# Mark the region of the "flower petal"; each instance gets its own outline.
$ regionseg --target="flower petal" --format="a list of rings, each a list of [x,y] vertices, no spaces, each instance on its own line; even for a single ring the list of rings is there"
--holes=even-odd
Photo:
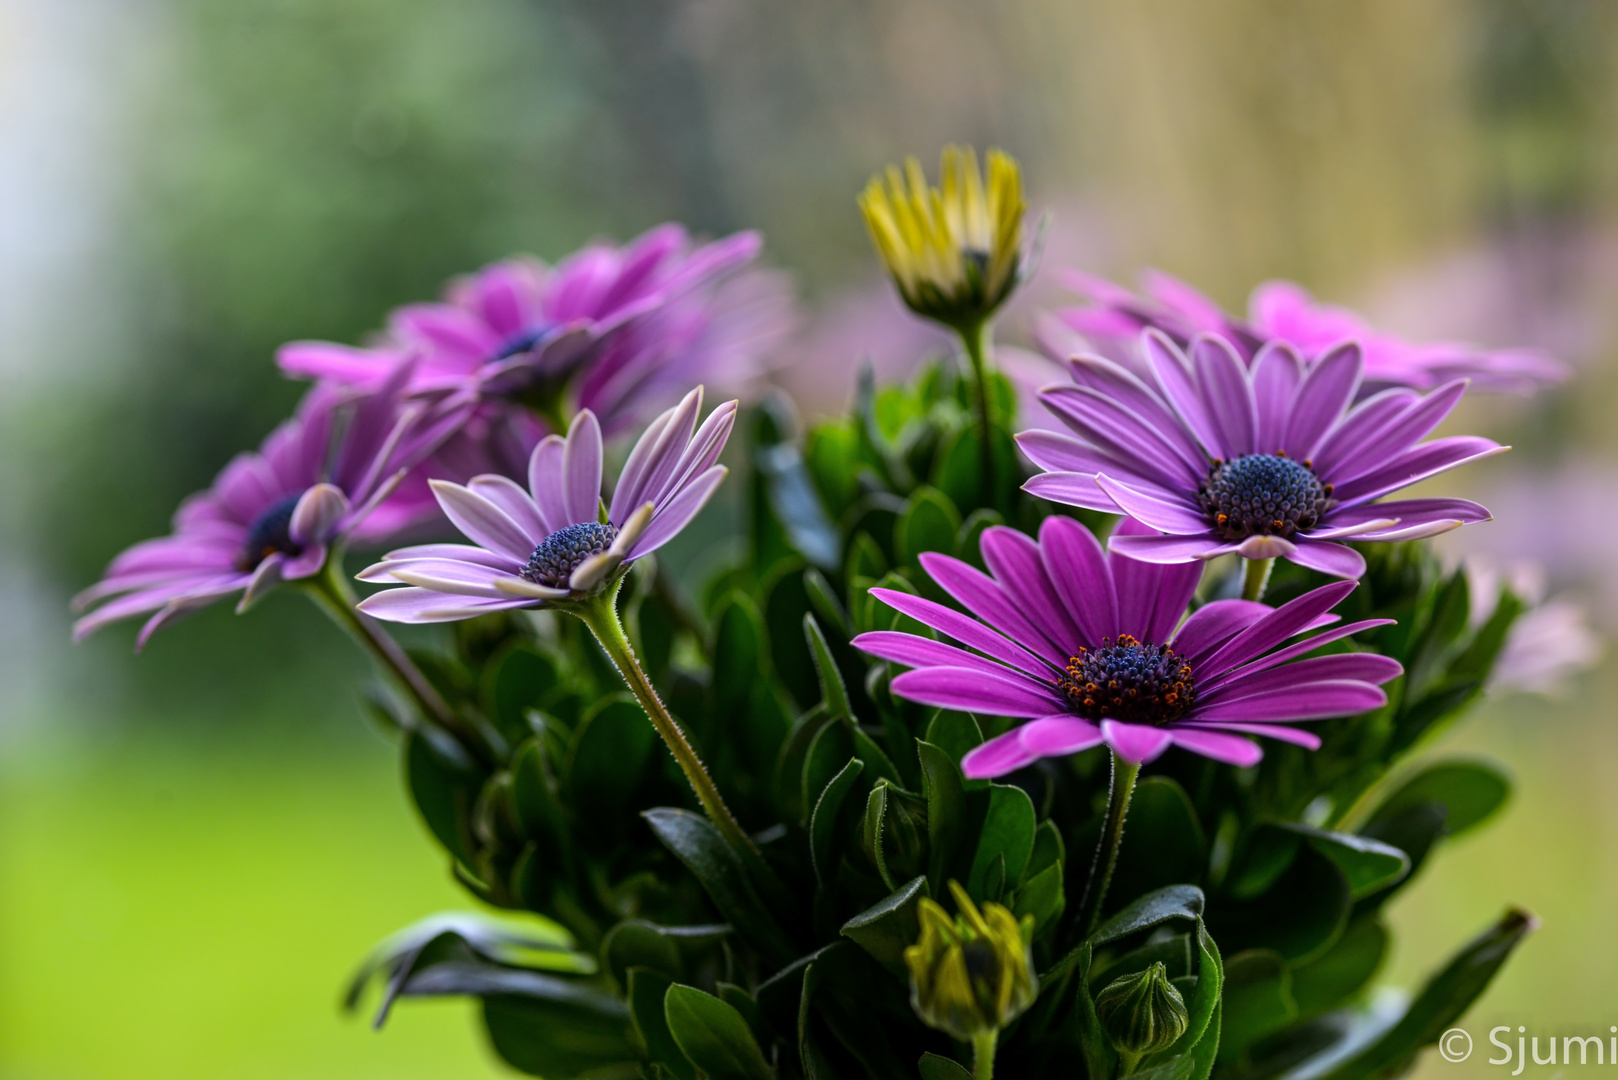
[[[1020,608],[1008,598],[995,580],[958,559],[932,552],[924,552],[919,557],[923,569],[960,604],[981,619],[1057,667],[1062,669],[1072,653],[1070,643],[1053,639],[1046,627],[1040,627]]]
[[[1229,731],[1272,738],[1317,751],[1322,744],[1322,739],[1311,731],[1275,724],[1228,722],[1213,722],[1208,724],[1188,723],[1176,726],[1175,731],[1204,730]]]
[[[1249,739],[1217,731],[1203,730],[1186,727],[1175,727],[1170,730],[1170,737],[1173,744],[1179,747],[1223,763],[1239,767],[1250,767],[1262,760],[1263,750]]]
[[[1351,505],[1370,501],[1382,495],[1475,460],[1501,453],[1508,449],[1488,439],[1471,436],[1453,436],[1423,443],[1400,455],[1382,468],[1338,487],[1335,494],[1342,504]]]
[[[1217,648],[1273,610],[1270,606],[1257,602],[1238,599],[1209,601],[1190,615],[1172,639],[1171,643],[1176,652],[1197,671],[1199,664]]]
[[[918,669],[930,667],[951,667],[987,671],[993,675],[1008,671],[1004,665],[948,644],[897,631],[871,631],[857,636],[850,643],[856,648],[878,658]]]
[[[1078,627],[1079,637],[1076,644],[1093,645],[1120,632],[1117,598],[1110,565],[1105,551],[1090,530],[1067,516],[1051,515],[1041,524],[1039,534],[1040,557],[1059,600]]]
[[[1016,729],[1021,745],[1035,756],[1040,758],[1071,755],[1100,745],[1105,741],[1100,728],[1090,721],[1068,715],[1059,714],[1029,721]]]
[[[1387,702],[1386,694],[1378,687],[1362,682],[1344,680],[1311,683],[1305,688],[1286,687],[1203,707],[1200,703],[1193,709],[1192,718],[1202,721],[1292,721],[1354,715],[1381,707]]]
[[[871,588],[870,595],[892,608],[967,646],[1037,678],[1049,677],[1053,674],[1051,665],[984,624],[933,601],[906,593],[882,588]]]
[[[1314,363],[1293,401],[1282,448],[1296,461],[1308,461],[1342,416],[1359,388],[1363,366],[1362,352],[1358,342],[1348,342],[1337,346]]]
[[[475,543],[525,564],[535,545],[519,526],[498,507],[487,499],[457,484],[435,479],[429,482],[440,507],[454,526]]]
[[[601,494],[603,447],[600,426],[593,412],[585,408],[575,418],[569,430],[561,465],[563,484],[563,502],[570,524],[592,522],[597,519]]]
[[[1281,606],[1237,635],[1204,661],[1201,677],[1208,678],[1252,659],[1300,631],[1344,599],[1356,586],[1357,582],[1338,582],[1317,588]]]
[[[1236,545],[1226,543],[1209,532],[1198,536],[1146,535],[1111,536],[1108,542],[1109,551],[1142,561],[1158,563],[1174,563],[1208,559],[1236,551]]]
[[[1122,512],[1160,532],[1175,535],[1199,535],[1209,531],[1210,523],[1204,515],[1183,504],[1174,504],[1151,497],[1105,475],[1097,475],[1096,480],[1097,486],[1108,495]]]
[[[1116,551],[1108,561],[1118,600],[1118,627],[1120,632],[1134,635],[1142,641],[1153,643],[1165,643],[1185,612],[1201,578],[1203,566],[1199,561],[1163,564],[1137,560]],[[1120,537],[1147,534],[1148,529],[1127,518],[1113,534]]]
[[[639,541],[634,546],[628,558],[639,558],[658,549],[680,532],[706,504],[729,471],[724,465],[715,465],[697,478],[661,507]]]
[[[982,712],[997,716],[1034,718],[1048,715],[1064,706],[1066,702],[1054,688],[1042,686],[1025,676],[1017,676],[1008,670],[1005,677],[995,676],[980,670],[957,668],[928,668],[904,672],[894,677],[891,684],[893,693],[920,703],[944,708]]]
[[[477,597],[459,597],[421,588],[407,587],[383,590],[365,599],[358,606],[359,610],[375,618],[385,621],[416,624],[424,624],[457,621],[493,612],[538,606],[540,601],[523,598],[494,600]]]
[[[986,779],[1000,777],[1023,768],[1037,760],[1037,756],[1024,748],[1020,742],[1018,730],[1014,729],[980,745],[963,756],[960,763],[963,772],[967,779]]]
[[[1304,378],[1303,365],[1295,350],[1285,342],[1272,341],[1264,346],[1255,358],[1252,368],[1252,382],[1257,421],[1255,442],[1262,452],[1272,452],[1285,446],[1285,431],[1292,402]]]
[[[1122,761],[1138,765],[1150,762],[1167,750],[1172,741],[1169,729],[1145,725],[1125,723],[1110,719],[1102,719],[1100,727],[1105,740]]]
[[[1347,579],[1358,579],[1366,572],[1365,559],[1355,550],[1342,544],[1313,540],[1306,540],[1299,536],[1294,549],[1287,557],[1293,562],[1329,575]]]
[[[1116,503],[1097,484],[1094,476],[1081,473],[1047,472],[1032,477],[1023,486],[1023,490],[1039,498],[1058,503],[1111,513],[1119,513]]]
[[[1192,343],[1192,358],[1198,382],[1198,390],[1212,428],[1217,434],[1222,451],[1215,456],[1227,459],[1257,452],[1256,437],[1257,420],[1255,402],[1245,366],[1230,345],[1223,338],[1200,334]]]

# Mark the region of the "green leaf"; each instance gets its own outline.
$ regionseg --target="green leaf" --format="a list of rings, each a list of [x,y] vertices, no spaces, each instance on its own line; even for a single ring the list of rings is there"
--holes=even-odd
[[[1230,1066],[1240,1062],[1247,1048],[1259,1039],[1291,1022],[1299,1013],[1291,991],[1291,977],[1287,965],[1279,954],[1269,950],[1250,950],[1233,955],[1225,963],[1225,978],[1223,1022],[1218,1059],[1221,1065]]]
[[[635,698],[624,692],[602,699],[584,714],[570,746],[563,788],[578,821],[596,824],[598,831],[610,834],[620,831],[632,808],[632,797],[646,771],[659,738]]]
[[[810,568],[804,574],[804,584],[814,611],[840,634],[845,639],[853,637],[853,633],[848,616],[824,575],[817,568]]]
[[[624,1065],[617,1075],[631,1076],[638,1057],[632,1044],[628,1010],[624,1004],[600,992],[566,984],[554,979],[536,986],[537,977],[526,987],[527,993],[490,995],[484,998],[483,1019],[492,1044],[498,1054],[516,1069],[552,1080],[565,1080],[598,1070],[603,1074],[614,1065]]]
[[[957,534],[955,542],[955,556],[981,570],[987,570],[981,551],[981,539],[983,532],[989,528],[1006,524],[1003,518],[997,511],[986,508],[979,508],[968,515]]]
[[[847,725],[837,721],[823,722],[811,742],[803,764],[800,780],[802,805],[805,811],[804,826],[809,824],[808,816],[812,814],[821,794],[835,775],[845,767],[848,760],[855,755],[853,743]]]
[[[1097,945],[1109,943],[1172,919],[1199,920],[1204,909],[1205,899],[1202,889],[1189,885],[1175,885],[1162,888],[1138,898],[1109,919],[1091,935],[1089,940]]]
[[[1373,915],[1356,919],[1332,947],[1324,954],[1308,963],[1292,967],[1292,992],[1302,1018],[1313,1017],[1347,1003],[1368,983],[1380,967],[1388,948],[1388,933]]]
[[[1421,1049],[1432,1044],[1460,1018],[1485,989],[1517,945],[1538,926],[1535,917],[1515,908],[1488,930],[1461,949],[1451,962],[1420,991],[1398,1023],[1367,1049],[1327,1074],[1324,1080],[1359,1080],[1399,1074]]]
[[[980,834],[968,880],[968,892],[975,898],[998,901],[1006,889],[1014,889],[1020,884],[1032,852],[1037,819],[1031,799],[1021,788],[1009,785],[994,784],[990,786],[988,809]],[[1003,858],[1001,887],[991,893],[986,890],[990,868],[997,858]]]
[[[824,885],[833,880],[838,857],[852,823],[852,814],[844,811],[848,808],[849,796],[859,779],[864,767],[858,759],[851,759],[835,777],[826,785],[815,806],[810,825],[811,855],[817,879]]]
[[[908,977],[903,958],[903,950],[917,941],[921,933],[917,911],[920,899],[929,896],[926,876],[918,876],[872,907],[848,920],[840,929],[840,934],[852,940],[902,981]]]
[[[547,656],[520,642],[513,645],[485,668],[485,699],[490,716],[507,739],[515,743],[532,733],[525,718],[527,708],[544,708],[549,693],[561,682],[555,665]]]
[[[876,542],[868,532],[858,532],[850,543],[844,572],[845,580],[849,582],[862,578],[877,579],[884,575],[888,569],[886,559]]]
[[[669,1029],[665,1013],[665,997],[673,981],[662,974],[643,968],[632,968],[628,973],[628,1003],[634,1027],[649,1060],[662,1066],[680,1080],[697,1080],[696,1070],[682,1052]]]
[[[691,986],[676,984],[669,988],[665,1000],[666,1022],[676,1043],[695,1067],[711,1080],[771,1080],[774,1074],[764,1057],[746,1020],[734,1007]]]
[[[959,431],[940,453],[934,475],[934,483],[959,507],[981,506],[996,501],[996,493],[1015,490],[1018,482],[1015,477],[1018,459],[1016,447],[1006,431],[997,427],[993,432],[995,491],[985,493],[982,489],[983,471],[981,462],[983,443],[976,424],[970,424]]]
[[[449,740],[419,727],[406,733],[402,746],[407,782],[415,803],[429,829],[454,858],[469,867],[475,864],[477,847],[471,829],[473,808],[484,781],[483,775],[459,747]]]
[[[891,889],[897,888],[890,875],[885,857],[883,828],[886,815],[889,784],[880,781],[871,788],[860,827],[863,847],[870,855],[885,886]]]
[[[774,963],[785,963],[798,953],[797,949],[761,901],[747,877],[739,859],[712,824],[694,812],[671,808],[658,808],[642,813],[660,840],[697,878],[719,912],[739,934]]]
[[[1016,900],[1012,911],[1020,919],[1027,914],[1034,918],[1034,933],[1036,937],[1053,924],[1065,908],[1065,900],[1063,880],[1063,865],[1055,863],[1030,876],[1017,892]]]
[[[811,608],[803,581],[802,562],[789,562],[778,568],[764,585],[763,592],[765,599],[763,609],[773,667],[781,681],[800,707],[805,707],[816,700],[817,684],[813,662],[803,643],[802,621]]]
[[[1238,951],[1251,948],[1272,948],[1291,962],[1303,962],[1327,950],[1345,928],[1353,900],[1347,881],[1335,862],[1299,837],[1295,856],[1285,870],[1261,896],[1240,903],[1228,900],[1217,907],[1215,929],[1227,947]]]
[[[808,645],[818,679],[821,693],[828,715],[835,718],[853,722],[853,713],[845,685],[823,633],[813,615],[806,613],[803,618],[803,632]]]
[[[774,792],[783,820],[805,824],[813,802],[805,803],[804,780],[807,763],[813,742],[825,727],[838,727],[828,723],[821,708],[817,707],[795,719],[778,751],[774,771]]]
[[[840,517],[859,495],[855,466],[858,450],[857,437],[853,428],[845,419],[818,423],[810,430],[805,443],[805,462],[828,512],[833,518]]]
[[[1284,826],[1305,836],[1314,847],[1333,861],[1343,873],[1353,897],[1357,899],[1402,880],[1410,869],[1410,860],[1403,851],[1372,838],[1325,831],[1298,824]]]
[[[1372,816],[1372,821],[1385,821],[1418,804],[1434,802],[1447,810],[1444,826],[1446,834],[1454,835],[1478,826],[1499,810],[1509,797],[1511,790],[1510,780],[1496,767],[1482,761],[1449,761],[1430,765],[1406,781],[1382,802]]]
[[[924,486],[916,489],[904,506],[895,527],[894,548],[900,562],[919,566],[918,555],[928,551],[950,553],[954,551],[956,535],[961,526],[960,515],[953,502],[935,488]]]
[[[710,649],[712,668],[711,686],[715,711],[723,717],[738,716],[747,708],[751,687],[767,670],[768,645],[763,618],[752,598],[740,590],[732,590],[721,600],[712,617],[712,638]]]
[[[719,981],[716,987],[720,999],[733,1008],[743,1017],[756,1038],[763,1038],[763,1017],[758,1003],[740,986],[729,982]]]
[[[1131,799],[1121,847],[1109,896],[1131,898],[1173,883],[1200,883],[1208,862],[1207,841],[1189,797],[1177,782],[1167,777],[1153,776],[1140,780]]]
[[[957,764],[968,752],[982,744],[984,737],[978,722],[971,714],[949,710],[939,710],[928,725],[925,740],[944,751]],[[969,781],[968,783],[979,788],[986,786],[986,781]]]
[[[716,943],[731,931],[727,924],[664,926],[640,918],[622,920],[610,930],[602,942],[601,953],[603,962],[620,986],[626,985],[629,968],[640,967],[654,971],[675,982],[686,975],[685,952]]]
[[[558,800],[554,779],[550,775],[543,741],[537,736],[531,736],[517,747],[511,766],[513,806],[524,831],[531,836],[562,837],[567,833],[566,817]]]
[[[929,1052],[923,1054],[918,1063],[918,1067],[922,1080],[972,1080],[971,1074],[966,1067],[952,1059]]]
[[[926,800],[929,847],[928,882],[935,892],[943,887],[945,877],[950,873],[957,849],[963,840],[968,823],[968,811],[964,777],[954,759],[938,746],[926,741],[919,741],[917,747],[923,774],[923,793]]]

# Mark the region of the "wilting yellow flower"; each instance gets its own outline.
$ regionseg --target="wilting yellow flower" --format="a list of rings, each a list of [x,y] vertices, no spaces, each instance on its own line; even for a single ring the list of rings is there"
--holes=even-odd
[[[988,178],[986,186],[973,149],[949,146],[942,153],[941,188],[929,188],[918,160],[908,157],[903,170],[889,165],[884,176],[873,177],[859,198],[868,229],[906,304],[915,312],[958,329],[988,317],[1000,306],[1020,280],[1024,204],[1019,166],[1009,155],[995,149],[987,153]]]
[[[924,898],[919,902],[920,940],[905,950],[904,957],[911,975],[913,1008],[926,1023],[966,1042],[1001,1030],[1025,1010],[1037,996],[1037,982],[1029,949],[1034,922],[1030,916],[1019,922],[1007,908],[995,903],[984,903],[981,913],[957,882],[948,883],[960,913],[953,920],[937,902]]]

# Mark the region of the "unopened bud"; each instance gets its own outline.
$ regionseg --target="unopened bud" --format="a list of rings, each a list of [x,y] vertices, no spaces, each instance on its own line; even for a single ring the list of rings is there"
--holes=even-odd
[[[1143,971],[1118,978],[1099,992],[1094,1001],[1096,1015],[1113,1046],[1122,1054],[1137,1056],[1168,1049],[1185,1032],[1189,1021],[1187,1009],[1180,993],[1167,978],[1164,963],[1158,962]]]
[[[888,886],[894,888],[926,871],[928,851],[926,804],[922,797],[896,787],[884,780],[873,786],[861,828],[861,849]]]
[[[958,883],[951,881],[950,887],[960,913],[953,919],[929,897],[921,900],[918,912],[922,930],[919,941],[905,950],[905,960],[911,975],[913,1008],[924,1022],[965,1042],[1002,1030],[1031,1004],[1038,990],[1029,949],[1034,920],[1026,916],[1020,923],[1007,908],[995,903],[984,903],[981,913]]]

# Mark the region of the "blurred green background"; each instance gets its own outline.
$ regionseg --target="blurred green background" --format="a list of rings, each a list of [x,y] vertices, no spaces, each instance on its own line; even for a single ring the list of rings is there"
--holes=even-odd
[[[1044,272],[1005,320],[1004,338],[1023,340],[1061,265],[1127,278],[1151,264],[1192,279],[1232,308],[1264,277],[1288,276],[1410,334],[1548,347],[1581,368],[1573,387],[1535,400],[1472,402],[1461,421],[1518,447],[1455,482],[1493,505],[1500,520],[1457,536],[1452,551],[1542,560],[1555,590],[1574,592],[1609,629],[1617,624],[1618,574],[1609,566],[1618,484],[1613,293],[1618,290],[1618,9],[1603,0],[1411,0],[1377,5],[1293,0],[822,0],[788,5],[732,0],[0,0],[0,1078],[436,1077],[499,1074],[462,1004],[406,1005],[380,1036],[336,1008],[342,980],[374,940],[432,909],[465,905],[399,791],[390,746],[366,728],[354,703],[366,669],[314,612],[283,596],[240,621],[220,606],[164,634],[136,661],[125,628],[70,647],[65,604],[123,545],[164,530],[173,505],[284,416],[300,390],[273,371],[272,349],[287,338],[361,339],[391,305],[432,295],[446,277],[515,250],[554,258],[597,234],[623,238],[672,216],[708,232],[761,227],[772,262],[793,271],[809,318],[780,378],[810,412],[838,407],[863,352],[897,373],[927,345],[878,281],[851,198],[873,168],[908,151],[931,160],[946,140],[1001,145],[1023,160],[1034,207],[1053,214]],[[1618,732],[1611,727],[1618,672],[1609,666],[1579,680],[1566,699],[1498,698],[1436,749],[1500,757],[1520,779],[1506,817],[1443,852],[1401,903],[1391,981],[1411,980],[1513,900],[1545,920],[1468,1021],[1481,1050],[1464,1066],[1426,1059],[1423,1076],[1484,1074],[1489,1025],[1586,1034],[1618,1020]]]

